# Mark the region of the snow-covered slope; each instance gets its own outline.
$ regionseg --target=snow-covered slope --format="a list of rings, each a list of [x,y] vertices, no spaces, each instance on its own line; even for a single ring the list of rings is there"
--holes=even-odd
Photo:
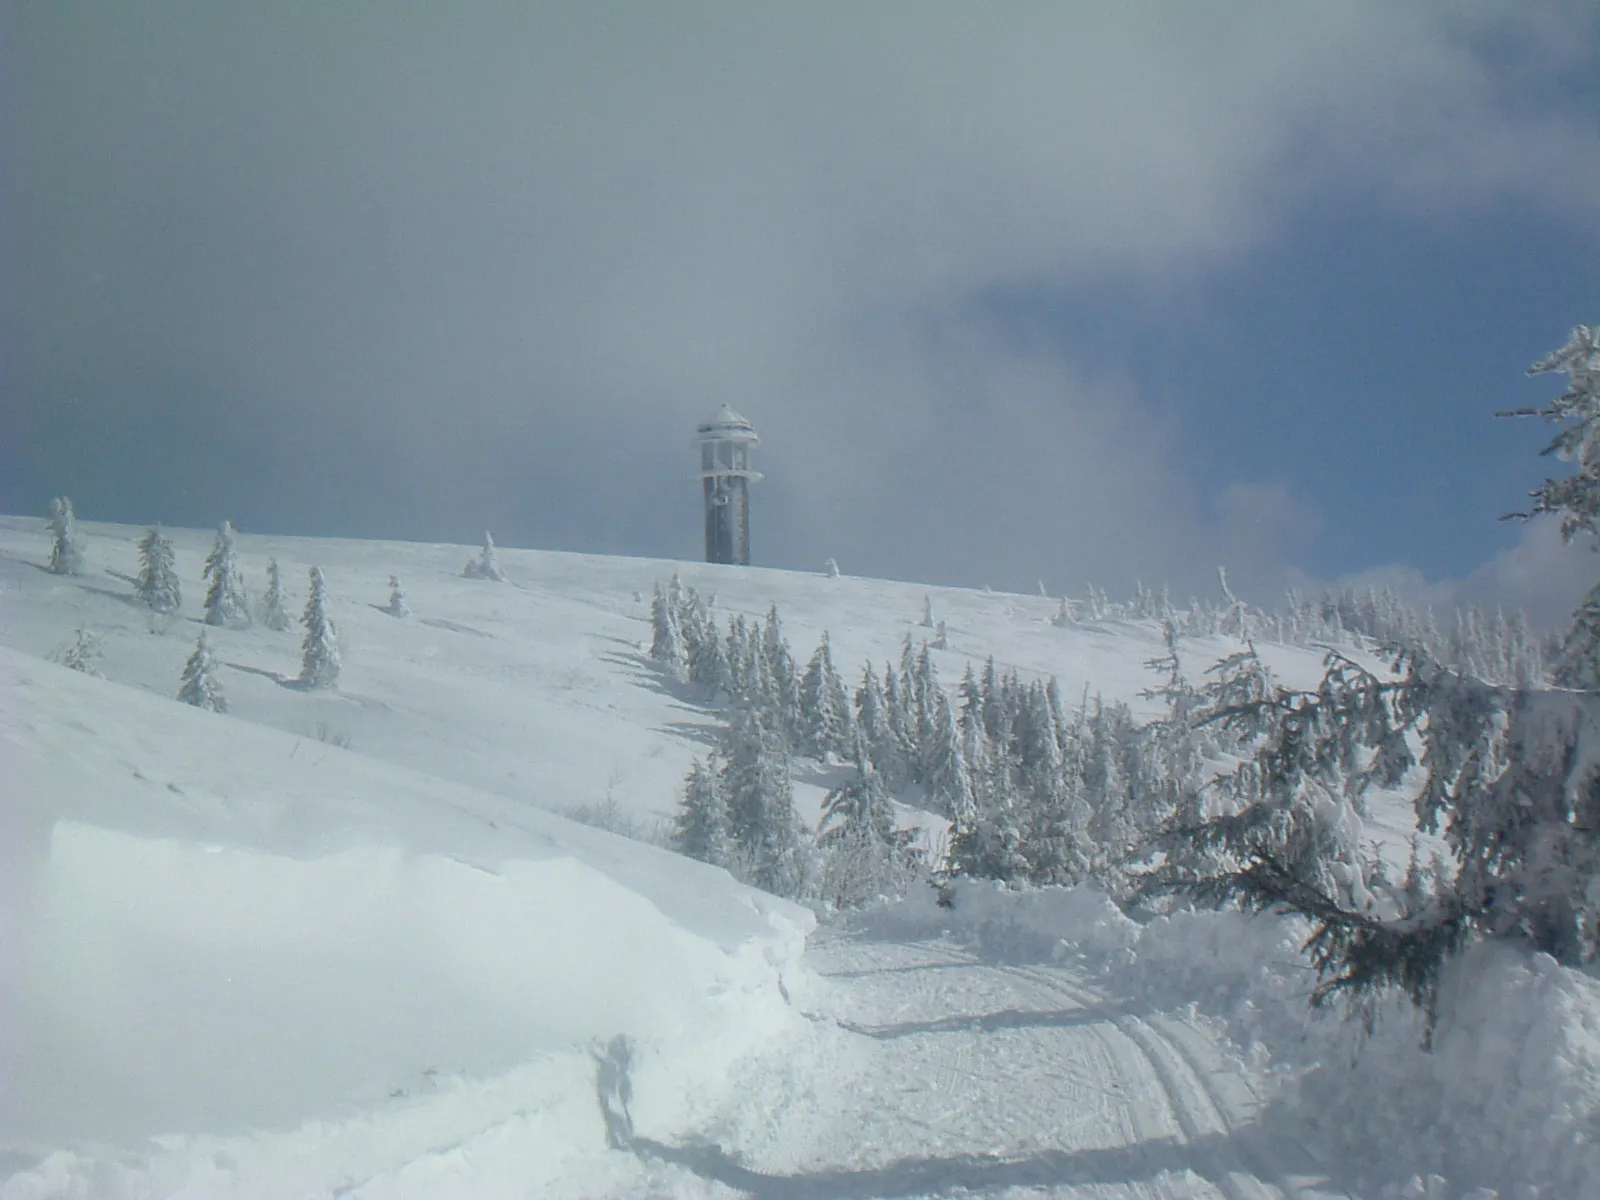
[[[826,628],[842,673],[897,657],[929,601],[951,644],[933,654],[947,687],[984,658],[1153,711],[1141,695],[1162,642],[1150,622],[1053,626],[1056,600],[819,575],[501,549],[504,584],[460,577],[471,547],[241,536],[239,561],[256,592],[275,556],[299,608],[309,565],[325,569],[346,661],[337,691],[299,690],[299,632],[211,630],[231,715],[203,713],[171,700],[197,634],[208,531],[171,531],[187,600],[181,614],[158,618],[130,601],[138,528],[86,525],[87,574],[50,576],[44,522],[9,517],[0,533],[0,1196],[774,1196],[1236,1197],[1400,1195],[1411,1176],[1449,1175],[1404,1193],[1455,1200],[1477,1186],[1543,1185],[1540,1198],[1592,1195],[1600,1088],[1600,982],[1551,962],[1492,947],[1456,967],[1436,1054],[1423,1055],[1407,1014],[1393,1011],[1367,1054],[1333,1015],[1310,1016],[1297,927],[1280,919],[1184,912],[1140,928],[1088,889],[1015,893],[963,885],[953,914],[924,896],[829,927],[806,948],[811,915],[677,856],[563,819],[562,810],[611,802],[623,818],[661,819],[718,719],[647,662],[649,592],[676,570],[726,617],[777,608],[802,661]],[[43,661],[81,626],[104,636],[100,680]],[[1318,675],[1315,652],[1262,646],[1275,672],[1298,684]],[[800,760],[798,801],[812,812],[834,773]],[[1368,828],[1404,846],[1405,811],[1374,811]],[[1188,641],[1194,671],[1233,648],[1221,638]],[[412,616],[384,614],[391,573],[403,579]]]
[[[708,596],[724,621],[737,614],[760,617],[776,602],[795,656],[803,663],[826,629],[840,673],[854,685],[865,662],[898,661],[903,637],[931,638],[921,624],[925,597],[948,629],[949,649],[932,652],[947,687],[989,656],[1030,676],[1056,674],[1067,698],[1091,689],[1153,713],[1139,693],[1156,680],[1143,664],[1162,651],[1159,630],[1150,622],[1057,628],[1050,623],[1059,603],[1048,598],[708,564],[499,549],[505,584],[460,577],[472,547],[250,536],[238,537],[240,566],[253,593],[264,590],[268,557],[280,562],[294,613],[305,600],[307,568],[323,566],[345,656],[337,693],[302,692],[281,686],[300,672],[300,631],[276,633],[259,626],[211,631],[223,685],[235,716],[304,736],[344,739],[357,751],[548,810],[610,802],[639,817],[666,814],[693,755],[702,752],[714,719],[688,696],[666,688],[646,658],[650,591],[675,573]],[[186,601],[180,618],[156,617],[130,601],[141,529],[85,523],[89,573],[78,579],[46,574],[49,538],[43,521],[0,517],[0,639],[19,650],[41,655],[69,640],[80,624],[103,635],[104,677],[171,697],[200,627],[202,564],[214,537],[209,531],[170,530]],[[1294,678],[1315,678],[1317,654],[1286,648],[1272,664]],[[383,613],[391,573],[400,576],[412,615],[401,620]],[[797,802],[814,813],[829,777],[800,774]],[[1230,647],[1202,638],[1191,645],[1197,670]]]
[[[432,1071],[485,1077],[619,1032],[676,1050],[770,1032],[786,1019],[779,979],[800,953],[811,914],[734,884],[723,872],[452,783],[0,651],[8,692],[1,726],[9,787],[3,837],[11,959],[6,995],[6,1128],[13,1137],[44,1143],[284,1126],[414,1084]]]

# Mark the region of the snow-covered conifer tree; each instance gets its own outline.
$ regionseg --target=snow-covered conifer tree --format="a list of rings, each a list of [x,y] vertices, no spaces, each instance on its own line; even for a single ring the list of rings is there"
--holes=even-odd
[[[774,703],[771,711],[776,719],[776,727],[793,747],[799,740],[799,676],[791,652],[782,632],[777,606],[774,602],[769,608],[761,635],[760,652],[764,660],[765,671],[769,679]]]
[[[695,759],[685,780],[673,834],[673,848],[683,855],[718,866],[727,866],[731,860],[730,823],[722,773],[724,768],[714,753],[708,763]]]
[[[181,606],[181,586],[175,567],[174,548],[158,527],[149,530],[139,543],[140,571],[135,584],[135,594],[142,603],[154,611],[164,613],[176,612]]]
[[[1563,427],[1541,453],[1577,464],[1573,474],[1561,479],[1549,479],[1529,494],[1535,502],[1530,512],[1512,515],[1525,519],[1543,513],[1559,513],[1563,538],[1569,540],[1583,532],[1600,540],[1600,326],[1576,326],[1567,344],[1534,364],[1527,373],[1531,376],[1560,372],[1569,376],[1565,393],[1545,408],[1512,410],[1499,416],[1535,416]]]
[[[658,584],[654,591],[651,610],[652,630],[651,658],[659,664],[674,679],[682,679],[685,663],[685,655],[678,625],[677,608]]]
[[[932,739],[928,749],[924,784],[933,810],[955,820],[972,807],[972,790],[967,764],[962,749],[963,734],[948,698],[941,689],[936,696]]]
[[[52,534],[52,545],[49,568],[52,573],[63,575],[78,575],[84,572],[84,559],[82,543],[77,529],[75,513],[71,500],[64,495],[52,500],[50,525]]]
[[[392,574],[389,578],[390,597],[384,611],[390,615],[399,618],[407,617],[410,611],[407,605],[404,591],[398,576]]]
[[[787,743],[781,731],[768,727],[767,716],[758,705],[746,704],[737,709],[725,732],[723,751],[723,791],[728,808],[734,860],[742,864],[750,883],[779,895],[795,896],[803,881],[804,869],[797,818],[794,809]]]
[[[826,794],[818,841],[829,857],[823,883],[826,898],[838,908],[850,908],[898,890],[904,874],[903,853],[908,841],[895,830],[893,800],[867,756],[865,744],[858,741],[855,752],[857,768],[853,776]]]
[[[335,627],[328,612],[325,582],[321,567],[312,567],[309,572],[310,590],[302,621],[306,631],[303,641],[303,657],[300,681],[303,686],[314,688],[332,687],[336,682],[342,666]]]
[[[847,745],[844,740],[849,709],[840,707],[842,686],[832,660],[828,636],[826,630],[801,679],[799,690],[799,710],[801,730],[801,747],[804,752],[820,760],[846,752]]]
[[[935,623],[931,603],[931,596],[925,594],[924,600],[923,613],[920,624],[926,628],[933,628]]]
[[[102,650],[102,636],[81,626],[76,631],[73,642],[57,648],[49,655],[51,660],[67,668],[98,677]]]
[[[208,587],[204,605],[204,623],[215,626],[247,624],[249,620],[246,598],[236,562],[235,533],[230,522],[225,520],[220,527],[212,550],[205,561],[204,572]]]
[[[503,581],[505,577],[498,562],[496,547],[491,534],[485,530],[483,546],[477,557],[468,561],[462,571],[463,577],[486,579],[493,581]]]
[[[181,702],[214,712],[228,712],[228,705],[216,678],[214,665],[206,635],[202,630],[194,651],[185,665],[177,698]]]
[[[269,629],[280,633],[292,628],[293,620],[287,609],[280,571],[276,558],[271,558],[268,563],[268,588],[262,603],[262,622]]]

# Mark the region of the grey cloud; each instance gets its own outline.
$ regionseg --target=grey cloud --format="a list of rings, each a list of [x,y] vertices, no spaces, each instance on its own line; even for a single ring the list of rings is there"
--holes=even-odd
[[[15,506],[70,489],[86,514],[346,534],[471,540],[486,522],[508,543],[693,557],[697,530],[688,437],[694,421],[725,399],[749,414],[764,435],[754,537],[758,562],[810,567],[832,554],[850,569],[1013,587],[1162,578],[1197,587],[1217,561],[1239,562],[1263,588],[1282,575],[1304,523],[1270,531],[1239,514],[1246,479],[1198,480],[1131,381],[1000,339],[970,303],[988,287],[1196,271],[1275,237],[1283,204],[1331,179],[1356,180],[1402,204],[1468,203],[1566,171],[1560,212],[1599,210],[1600,180],[1577,152],[1590,128],[1523,114],[1503,94],[1593,15],[1556,3],[1510,22],[1533,50],[1490,73],[1482,45],[1508,26],[1510,8],[1401,6],[979,5],[24,5],[12,14],[4,136],[15,151],[0,262],[15,262],[28,299],[8,302],[11,386],[31,446],[4,498]],[[1305,507],[1283,491],[1279,513]]]

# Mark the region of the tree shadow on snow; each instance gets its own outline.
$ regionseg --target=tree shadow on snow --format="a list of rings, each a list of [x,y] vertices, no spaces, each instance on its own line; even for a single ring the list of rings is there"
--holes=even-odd
[[[231,661],[224,661],[222,665],[240,672],[264,677],[281,686],[288,686],[298,682],[298,677],[286,676],[279,672],[267,669]]]
[[[862,1025],[842,1020],[835,1021],[839,1028],[883,1041],[926,1034],[982,1032],[993,1032],[1010,1029],[1073,1028],[1105,1023],[1107,1019],[1103,1014],[1087,1008],[1057,1010],[1021,1010],[1011,1009],[976,1015],[961,1014],[925,1021],[912,1021],[876,1026]]]
[[[983,1194],[1009,1188],[1043,1188],[1127,1185],[1153,1180],[1162,1175],[1193,1172],[1217,1186],[1220,1181],[1210,1178],[1208,1164],[1230,1139],[1215,1134],[1184,1144],[1170,1138],[1127,1146],[1073,1151],[1046,1151],[1016,1159],[985,1155],[904,1158],[879,1167],[850,1170],[827,1170],[789,1175],[767,1174],[744,1166],[717,1145],[669,1146],[640,1136],[631,1140],[634,1152],[683,1167],[698,1176],[765,1200],[886,1200],[897,1197],[916,1197],[962,1189]]]

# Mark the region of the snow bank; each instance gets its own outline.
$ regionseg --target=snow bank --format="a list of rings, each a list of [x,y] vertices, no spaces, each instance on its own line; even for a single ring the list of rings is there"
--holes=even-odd
[[[182,1132],[186,1146],[252,1127],[291,1130],[424,1090],[537,1092],[562,1078],[575,1112],[595,1109],[590,1045],[626,1033],[646,1059],[693,1065],[691,1081],[795,1020],[780,985],[797,970],[811,914],[736,885],[723,872],[409,771],[0,652],[6,687],[0,742],[11,785],[0,821],[0,959],[2,1151],[104,1142],[128,1147],[149,1136]],[[37,1170],[66,1170],[59,1155]]]

